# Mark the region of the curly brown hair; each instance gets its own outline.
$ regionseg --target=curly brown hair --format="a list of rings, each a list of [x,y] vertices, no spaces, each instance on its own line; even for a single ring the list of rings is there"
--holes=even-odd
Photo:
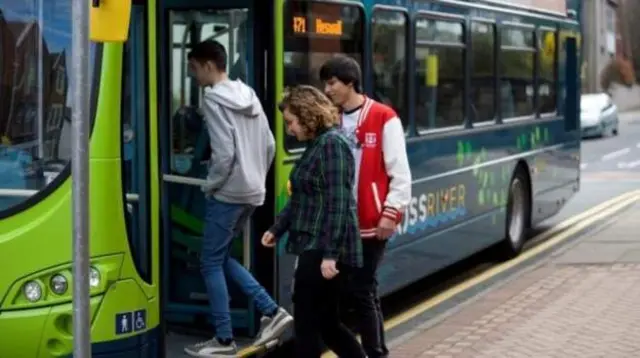
[[[278,106],[281,112],[287,110],[298,118],[298,122],[305,132],[308,137],[315,137],[316,133],[321,129],[327,129],[336,126],[339,122],[339,114],[338,110],[327,96],[315,87],[308,85],[297,85],[286,89],[282,100]]]

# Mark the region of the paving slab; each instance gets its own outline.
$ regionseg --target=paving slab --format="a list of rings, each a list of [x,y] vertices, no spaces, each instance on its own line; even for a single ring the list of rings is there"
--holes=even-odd
[[[440,320],[428,321],[390,343],[391,357],[406,358],[417,357],[484,358],[519,357],[542,358],[636,358],[640,357],[640,225],[636,224],[640,210],[640,204],[619,215],[598,232],[580,239],[576,244],[553,255],[541,265],[488,290],[479,296],[453,310]]]

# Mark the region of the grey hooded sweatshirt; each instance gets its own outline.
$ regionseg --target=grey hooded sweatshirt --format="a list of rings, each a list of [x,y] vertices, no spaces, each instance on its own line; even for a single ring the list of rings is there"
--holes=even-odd
[[[204,118],[210,139],[211,153],[207,182],[202,188],[205,193],[222,202],[260,206],[264,203],[266,176],[275,156],[275,141],[266,116],[259,100],[254,90],[239,80],[225,80],[205,89],[203,103]]]

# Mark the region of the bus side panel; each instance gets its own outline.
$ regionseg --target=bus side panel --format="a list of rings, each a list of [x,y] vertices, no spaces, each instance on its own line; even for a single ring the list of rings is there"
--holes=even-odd
[[[565,132],[562,117],[550,120],[531,121],[484,129],[473,130],[458,136],[409,141],[408,150],[413,179],[412,198],[403,221],[398,228],[398,235],[391,240],[388,253],[379,273],[382,293],[388,294],[473,254],[505,238],[507,190],[516,166],[520,161],[528,167],[532,190],[532,210],[537,213],[536,219],[549,217],[559,210],[562,204],[572,196],[578,180],[579,171],[576,146],[572,144],[573,134]]]

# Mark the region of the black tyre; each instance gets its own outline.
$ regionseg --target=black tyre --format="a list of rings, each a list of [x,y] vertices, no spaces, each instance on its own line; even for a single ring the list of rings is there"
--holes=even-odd
[[[498,258],[501,260],[507,260],[519,255],[527,238],[527,235],[530,224],[531,207],[529,198],[530,184],[524,168],[519,166],[516,170],[509,185],[509,192],[507,206],[507,217],[505,231],[505,238],[498,247]]]

